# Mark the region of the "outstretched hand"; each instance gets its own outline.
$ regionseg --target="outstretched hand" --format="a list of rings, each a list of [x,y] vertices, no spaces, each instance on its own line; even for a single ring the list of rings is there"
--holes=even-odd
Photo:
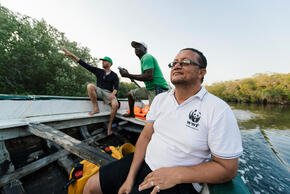
[[[66,57],[67,56],[71,57],[77,62],[79,62],[80,58],[76,56],[64,47],[62,46],[61,48],[64,52]]]
[[[72,56],[72,53],[66,49],[66,48],[62,46],[61,48],[64,52],[66,57],[67,56]]]

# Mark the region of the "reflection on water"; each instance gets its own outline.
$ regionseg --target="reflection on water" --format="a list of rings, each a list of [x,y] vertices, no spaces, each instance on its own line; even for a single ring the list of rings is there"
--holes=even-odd
[[[243,141],[244,153],[239,160],[239,173],[241,174],[242,178],[247,185],[251,193],[290,193],[290,118],[290,113],[289,106],[273,105],[269,105],[265,106],[252,104],[231,104],[238,121],[241,131]]]
[[[268,105],[246,104],[231,104],[231,106],[234,110],[235,111],[244,111],[245,114],[244,117],[247,117],[247,113],[250,112],[251,116],[250,115],[251,118],[246,120],[242,120],[238,119],[240,128],[243,129],[253,129],[258,127],[261,129],[290,129],[290,106],[284,105]],[[242,115],[244,114],[239,114]]]
[[[253,113],[253,112],[246,110],[233,109],[233,111],[236,117],[239,121],[240,122],[246,122],[250,120],[256,119],[260,117],[261,117],[261,115]]]

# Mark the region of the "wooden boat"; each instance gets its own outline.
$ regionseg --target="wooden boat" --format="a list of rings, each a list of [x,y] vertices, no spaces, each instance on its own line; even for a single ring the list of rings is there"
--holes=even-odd
[[[113,135],[107,137],[105,128],[110,116],[110,107],[99,100],[100,113],[91,116],[87,114],[92,108],[89,98],[83,97],[36,96],[22,96],[0,95],[0,191],[5,194],[33,193],[68,193],[63,187],[68,181],[68,176],[74,164],[84,159],[101,166],[115,160],[113,157],[101,151],[101,147],[108,145],[118,146],[126,142],[130,142],[134,145],[138,137],[143,128],[145,121],[141,119],[125,118],[121,116],[128,108],[128,102],[124,100],[120,100],[120,107],[113,125]],[[217,191],[221,188],[232,193],[249,193],[241,178],[237,176],[234,180],[228,183],[208,186],[204,186],[203,194],[212,193],[214,187]],[[143,102],[137,102],[137,106],[144,107]]]

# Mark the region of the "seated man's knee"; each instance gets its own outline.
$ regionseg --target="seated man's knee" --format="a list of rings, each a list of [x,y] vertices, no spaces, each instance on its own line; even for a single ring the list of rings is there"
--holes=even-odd
[[[132,99],[133,97],[131,93],[129,91],[127,94],[127,97]]]
[[[117,100],[113,100],[111,103],[112,107],[113,110],[117,110],[118,108],[118,104]]]
[[[91,90],[95,90],[96,88],[97,87],[93,84],[88,84],[87,86],[87,90],[90,91]]]
[[[98,173],[94,175],[89,178],[85,185],[83,192],[83,194],[102,194],[102,192],[99,179],[99,173]]]

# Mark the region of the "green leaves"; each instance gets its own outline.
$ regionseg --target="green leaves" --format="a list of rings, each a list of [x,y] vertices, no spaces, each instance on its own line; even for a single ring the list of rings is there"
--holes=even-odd
[[[86,84],[91,83],[95,83],[95,76],[65,57],[63,53],[59,52],[61,46],[65,46],[89,63],[96,64],[95,60],[89,53],[89,49],[85,47],[81,47],[75,42],[70,42],[63,34],[53,27],[47,24],[44,20],[38,21],[27,16],[17,15],[0,5],[0,89],[1,93],[14,94],[54,95],[87,96],[86,88]]]
[[[244,102],[267,103],[281,103],[290,104],[290,73],[286,74],[270,73],[272,74],[261,74],[263,73],[254,75],[252,78],[247,78],[239,80],[230,81],[215,83],[211,85],[206,87],[208,91],[214,94],[227,101],[238,102]]]
[[[137,88],[137,86],[133,83],[120,82],[119,86],[119,90],[117,94],[117,97],[120,98],[127,98],[127,93],[131,90]]]

